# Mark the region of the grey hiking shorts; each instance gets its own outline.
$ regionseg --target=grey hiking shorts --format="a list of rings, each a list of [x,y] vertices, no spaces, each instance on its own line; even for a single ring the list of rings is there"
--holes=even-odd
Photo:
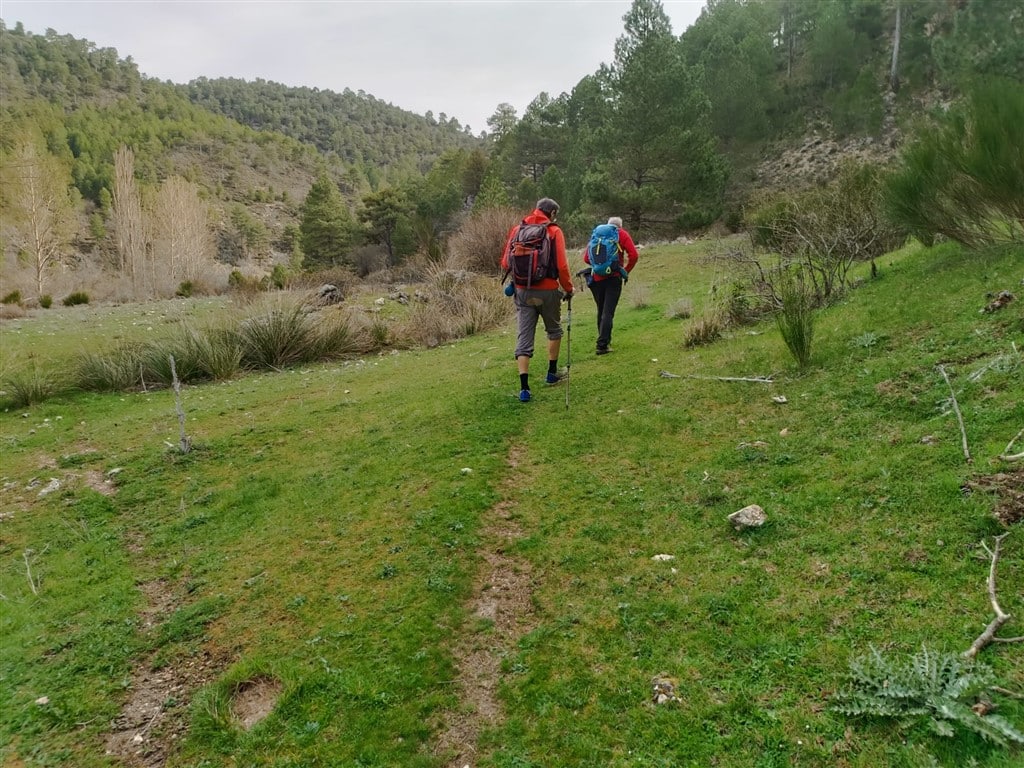
[[[560,322],[560,314],[562,294],[559,290],[538,290],[517,288],[514,297],[517,314],[517,340],[514,355],[532,357],[534,352],[536,328],[538,319],[542,317],[548,341],[562,339],[563,331]]]

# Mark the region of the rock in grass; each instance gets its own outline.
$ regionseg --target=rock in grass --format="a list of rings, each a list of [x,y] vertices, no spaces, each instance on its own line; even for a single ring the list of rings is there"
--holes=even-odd
[[[736,530],[742,530],[761,526],[766,522],[767,518],[763,509],[758,504],[751,504],[729,515],[728,520]]]

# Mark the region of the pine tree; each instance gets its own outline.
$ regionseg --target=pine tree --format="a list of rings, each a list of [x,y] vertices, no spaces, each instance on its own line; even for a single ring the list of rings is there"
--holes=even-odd
[[[352,246],[354,222],[351,214],[337,187],[325,171],[321,170],[303,202],[300,213],[300,241],[307,266],[330,266],[343,264]]]

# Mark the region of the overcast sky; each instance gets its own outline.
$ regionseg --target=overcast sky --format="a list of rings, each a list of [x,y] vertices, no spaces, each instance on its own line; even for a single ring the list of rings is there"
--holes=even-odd
[[[615,39],[623,34],[623,19],[632,2],[624,0],[0,0],[0,16],[9,29],[21,21],[29,32],[43,34],[48,28],[116,51],[122,60],[130,56],[144,75],[183,84],[200,76],[268,80],[291,86],[308,86],[340,92],[348,87],[422,116],[429,110],[470,125],[475,135],[487,129],[486,121],[501,103],[510,103],[518,114],[543,90],[553,97],[572,90],[582,77],[613,61]],[[705,0],[661,0],[677,37],[699,16]]]

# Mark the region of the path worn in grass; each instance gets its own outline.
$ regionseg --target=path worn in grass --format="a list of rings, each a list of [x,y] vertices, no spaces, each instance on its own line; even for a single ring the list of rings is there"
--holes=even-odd
[[[524,535],[515,515],[516,503],[507,498],[515,490],[512,480],[523,450],[518,446],[511,446],[507,460],[511,471],[502,489],[506,498],[490,510],[481,528],[479,553],[483,564],[474,583],[473,594],[466,611],[469,615],[488,624],[485,628],[467,627],[455,640],[452,651],[458,670],[457,686],[461,704],[457,710],[445,714],[443,730],[435,746],[435,754],[447,756],[447,768],[463,768],[474,764],[481,729],[495,725],[503,719],[503,711],[497,693],[501,678],[501,663],[504,656],[512,651],[519,639],[534,628],[537,623],[532,602],[532,571],[529,561],[509,555],[506,548]]]

